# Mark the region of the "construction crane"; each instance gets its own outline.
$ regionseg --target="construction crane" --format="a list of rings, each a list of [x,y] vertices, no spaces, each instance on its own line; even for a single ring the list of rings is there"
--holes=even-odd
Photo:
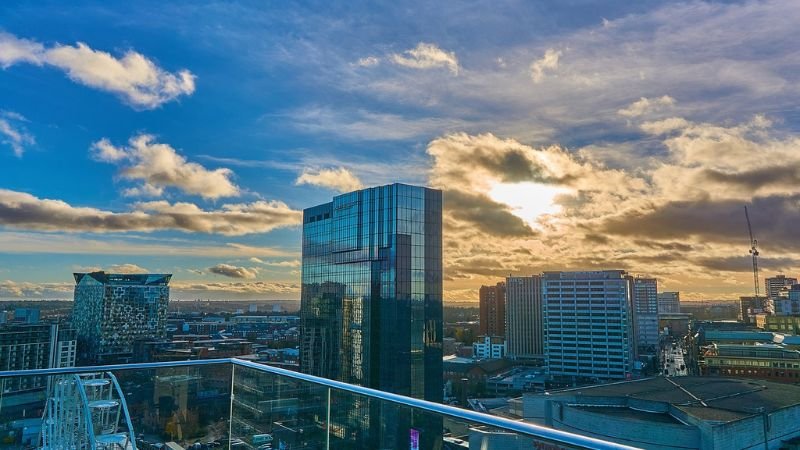
[[[747,206],[744,206],[750,240],[751,246],[749,252],[752,256],[752,264],[753,268],[754,284],[755,298],[758,299],[760,294],[759,290],[758,267],[758,257],[759,253],[757,247],[757,240],[754,238],[748,211]]]

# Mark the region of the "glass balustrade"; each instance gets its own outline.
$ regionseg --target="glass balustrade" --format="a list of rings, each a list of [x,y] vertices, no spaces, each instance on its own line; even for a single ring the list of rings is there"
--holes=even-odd
[[[523,449],[628,448],[619,445],[471,411],[392,394],[235,359],[223,359],[15,372],[0,372],[0,449],[139,449],[143,450],[212,449],[284,450],[305,449],[515,450]]]

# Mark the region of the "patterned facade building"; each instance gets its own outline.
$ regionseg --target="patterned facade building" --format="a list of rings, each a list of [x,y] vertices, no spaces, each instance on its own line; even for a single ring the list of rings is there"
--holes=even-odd
[[[422,399],[441,402],[443,393],[442,370],[442,191],[400,184],[393,184],[352,192],[334,197],[332,202],[305,209],[303,215],[301,315],[301,372]],[[384,409],[353,399],[348,403],[342,403],[342,408],[351,411],[350,416],[340,418],[337,425],[349,433],[363,435],[363,448],[399,448],[407,446],[409,432],[419,432],[422,441],[441,434],[441,423],[403,413],[394,409]],[[430,442],[420,448],[434,448]]]
[[[135,342],[142,340],[164,339],[166,335],[166,321],[171,274],[111,274],[103,272],[75,273],[73,323],[76,330],[78,342],[79,362],[91,364],[107,364],[128,362],[133,358]]]

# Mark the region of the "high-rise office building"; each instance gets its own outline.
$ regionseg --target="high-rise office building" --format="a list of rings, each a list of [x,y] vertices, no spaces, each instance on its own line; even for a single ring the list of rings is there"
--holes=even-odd
[[[767,297],[774,300],[779,298],[781,292],[786,288],[791,288],[792,285],[798,284],[797,278],[787,277],[782,274],[780,274],[773,277],[765,278],[765,293]]]
[[[544,307],[544,349],[547,368],[550,375],[560,377],[601,380],[624,379],[630,377],[634,358],[633,311],[630,279],[625,271],[619,270],[581,272],[545,272],[542,276],[542,299]]]
[[[662,292],[657,294],[658,310],[658,314],[675,314],[681,312],[680,307],[680,296],[679,292]]]
[[[442,367],[442,191],[401,184],[392,184],[335,196],[332,202],[305,209],[303,215],[301,315],[301,372],[413,397],[440,402],[443,394]],[[351,417],[338,425],[355,433],[365,433],[363,448],[399,448],[408,446],[409,433],[416,433],[423,442],[441,424],[406,415],[395,409],[377,410],[355,399],[345,407],[352,409]],[[375,427],[363,427],[366,422],[374,423]]]
[[[632,294],[634,309],[634,330],[637,347],[643,352],[655,351],[655,348],[658,344],[658,313],[657,280],[653,278],[636,277],[631,279],[632,287]]]
[[[500,282],[493,286],[481,286],[479,293],[479,331],[481,335],[505,337],[506,330],[505,326],[506,314],[505,316],[506,300],[506,286],[504,282]]]
[[[533,359],[543,358],[544,352],[544,338],[543,309],[541,291],[541,275],[509,277],[506,280],[506,353],[508,357],[516,359]]]
[[[79,360],[84,363],[97,364],[129,362],[133,356],[135,341],[164,339],[166,335],[167,310],[169,299],[169,284],[172,274],[111,274],[100,271],[91,273],[75,273],[73,323],[77,333]]]

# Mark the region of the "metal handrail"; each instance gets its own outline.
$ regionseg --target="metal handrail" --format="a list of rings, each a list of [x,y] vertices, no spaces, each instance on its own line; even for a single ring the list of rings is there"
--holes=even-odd
[[[165,362],[123,364],[100,366],[42,369],[15,371],[0,371],[0,379],[10,377],[70,374],[122,370],[141,370],[187,366],[200,366],[226,364],[235,365],[328,387],[334,389],[386,401],[500,429],[518,433],[534,438],[538,438],[566,445],[605,450],[631,450],[636,448],[541,426],[446,405],[337,381],[235,358]]]

